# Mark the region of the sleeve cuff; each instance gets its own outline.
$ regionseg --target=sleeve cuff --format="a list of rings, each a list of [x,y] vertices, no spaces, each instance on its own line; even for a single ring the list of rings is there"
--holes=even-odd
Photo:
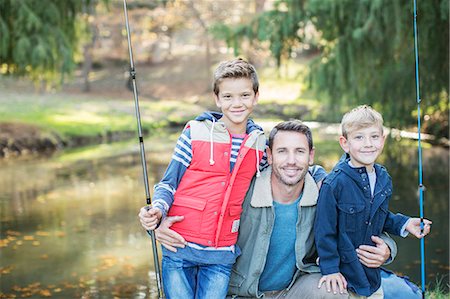
[[[404,238],[408,236],[410,234],[408,233],[410,232],[406,231],[406,227],[411,219],[409,218],[404,224],[401,229],[400,232],[400,236]]]

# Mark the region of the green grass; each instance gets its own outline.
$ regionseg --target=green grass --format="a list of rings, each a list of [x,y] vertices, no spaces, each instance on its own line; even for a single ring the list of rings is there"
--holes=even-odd
[[[134,103],[132,99],[127,100],[93,97],[68,95],[63,93],[40,95],[32,93],[3,93],[0,98],[0,122],[26,123],[40,127],[45,132],[54,132],[64,138],[75,136],[90,136],[103,135],[109,132],[126,131],[136,131],[136,123]],[[196,105],[171,101],[141,101],[140,105],[142,126],[144,130],[164,126],[170,123],[183,123],[202,111],[202,107]]]

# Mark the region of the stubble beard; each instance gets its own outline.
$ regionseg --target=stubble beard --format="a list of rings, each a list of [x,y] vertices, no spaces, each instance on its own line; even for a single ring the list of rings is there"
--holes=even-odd
[[[284,185],[289,187],[293,187],[300,183],[305,177],[308,170],[308,168],[302,168],[300,171],[300,173],[296,180],[293,183],[292,178],[287,178],[284,176],[282,174],[279,170],[280,169],[276,168],[272,170],[274,171],[273,172],[278,181],[279,181]]]

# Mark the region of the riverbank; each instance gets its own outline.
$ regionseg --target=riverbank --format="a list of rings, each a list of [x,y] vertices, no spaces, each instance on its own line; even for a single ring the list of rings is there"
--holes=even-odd
[[[23,79],[0,77],[0,158],[9,158],[22,155],[46,153],[61,149],[105,142],[112,142],[137,137],[136,120],[133,93],[124,86],[123,71],[120,67],[110,67],[108,73],[101,69],[95,73],[97,79],[89,93],[81,92],[80,79],[76,78],[57,91],[36,92],[31,83]],[[141,121],[144,134],[163,127],[181,127],[189,120],[206,110],[217,110],[208,87],[198,83],[188,86],[183,82],[190,76],[184,73],[174,75],[175,78],[151,77],[153,73],[163,72],[164,66],[142,66],[144,77],[139,86],[139,94]],[[274,119],[301,118],[305,117],[312,118],[320,114],[321,107],[317,100],[312,99],[303,93],[299,80],[295,77],[280,79],[270,69],[262,71],[263,75],[260,79],[264,87],[260,88],[261,97],[253,115],[255,118]],[[198,78],[198,81],[209,82],[209,79]],[[291,68],[292,73],[296,72],[296,68]]]
[[[125,67],[115,62],[93,71],[92,75],[91,92],[82,93],[83,80],[78,72],[58,90],[38,92],[31,82],[22,79],[0,76],[0,159],[33,154],[49,153],[66,148],[130,139],[137,136],[135,110],[132,92],[126,88]],[[138,84],[141,118],[144,135],[156,129],[164,127],[181,127],[189,120],[206,110],[216,110],[204,68],[204,61],[197,54],[172,59],[160,64],[139,64],[138,72],[139,76]],[[306,71],[305,62],[296,61],[285,67],[279,72],[273,67],[259,68],[261,86],[259,101],[253,115],[254,119],[277,120],[296,118],[304,120],[339,122],[339,117],[332,119],[326,118],[319,100],[310,94],[304,86]],[[394,130],[395,138],[416,139],[417,134]],[[437,140],[432,136],[423,136],[429,142],[449,147],[448,139]],[[183,65],[178,71],[169,74],[167,70],[178,66]]]

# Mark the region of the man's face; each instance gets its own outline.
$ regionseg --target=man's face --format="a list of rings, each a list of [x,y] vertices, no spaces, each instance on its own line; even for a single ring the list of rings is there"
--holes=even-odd
[[[309,151],[309,146],[307,138],[303,133],[288,131],[279,131],[275,136],[273,143],[272,149],[268,151],[268,161],[272,168],[272,182],[275,178],[277,183],[289,186],[295,186],[303,180],[308,170],[309,165],[313,163],[314,154],[314,150]]]

